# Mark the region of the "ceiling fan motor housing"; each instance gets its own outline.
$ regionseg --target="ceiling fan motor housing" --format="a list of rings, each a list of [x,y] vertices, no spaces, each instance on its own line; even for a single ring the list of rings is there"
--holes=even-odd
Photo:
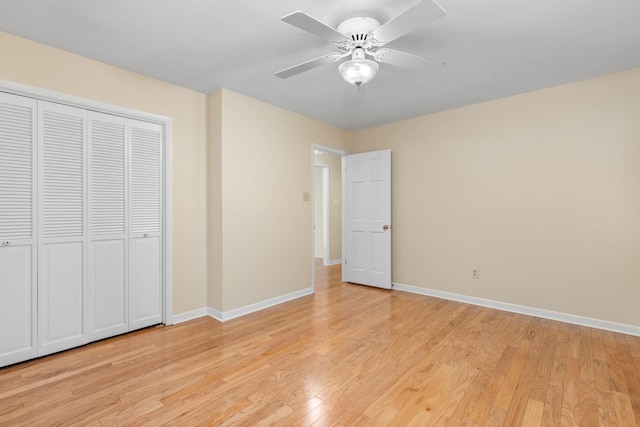
[[[369,37],[369,34],[380,26],[380,22],[373,18],[367,17],[357,17],[344,20],[336,29],[347,37],[346,43],[342,46],[337,46],[346,51],[356,48],[362,48],[367,49],[372,46],[372,41]]]

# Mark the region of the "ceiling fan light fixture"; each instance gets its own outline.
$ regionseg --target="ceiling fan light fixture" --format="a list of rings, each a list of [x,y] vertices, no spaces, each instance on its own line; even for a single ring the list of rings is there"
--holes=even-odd
[[[377,62],[367,59],[351,59],[339,65],[339,72],[345,81],[350,84],[359,87],[369,82],[374,77],[380,67]]]

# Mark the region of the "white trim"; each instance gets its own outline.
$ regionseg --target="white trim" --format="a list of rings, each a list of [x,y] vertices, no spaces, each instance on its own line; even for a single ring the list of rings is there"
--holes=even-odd
[[[164,187],[165,191],[164,198],[164,226],[163,235],[164,249],[163,253],[164,277],[164,324],[169,325],[174,324],[173,313],[173,211],[173,192],[172,179],[173,175],[172,168],[172,122],[171,119],[163,123],[164,133],[164,143],[165,151],[164,156],[165,160],[164,169]]]
[[[224,321],[222,320],[224,316],[223,312],[220,311],[216,309],[209,307],[207,307],[207,315],[212,318],[220,322]]]
[[[329,261],[328,265],[330,266],[335,265],[341,264],[342,263],[342,259],[335,259],[337,260],[333,260]]]
[[[164,274],[164,305],[163,322],[168,325],[173,323],[173,248],[172,173],[172,118],[92,100],[45,89],[0,79],[0,92],[4,92],[50,102],[81,108],[86,110],[100,112],[162,125],[164,130],[164,187],[165,191],[164,198],[164,210],[163,214],[164,222],[163,248]]]
[[[636,326],[587,317],[520,305],[485,299],[437,290],[430,289],[396,283],[393,283],[392,289],[411,293],[449,300],[526,315],[594,328],[636,336],[640,336],[640,327]]]
[[[323,235],[323,265],[327,266],[330,259],[330,226],[331,228],[329,205],[330,202],[329,197],[329,175],[330,171],[328,165],[323,165],[322,170],[322,197],[323,203],[322,207]],[[314,202],[315,204],[315,197]]]
[[[315,191],[313,191],[315,187],[315,150],[316,152],[315,144],[312,144],[310,152],[311,161],[310,186],[310,210],[311,237],[310,256],[311,282],[312,292],[315,293],[315,229],[314,225],[315,221]]]
[[[159,124],[163,124],[171,121],[171,118],[146,112],[101,102],[89,99],[66,94],[54,91],[0,79],[0,91],[56,103],[80,108],[88,110],[112,114],[120,116]]]
[[[313,288],[310,287],[305,289],[286,294],[242,307],[224,312],[212,308],[208,308],[208,315],[219,321],[224,322],[233,319],[258,311],[286,302],[299,298],[313,294]]]
[[[202,317],[210,315],[209,312],[210,308],[204,307],[206,308],[202,308],[178,314],[172,316],[174,325],[196,319]]]
[[[341,197],[342,201],[341,206],[341,220],[342,224],[341,237],[341,251],[342,259],[341,278],[342,282],[346,282],[346,272],[347,268],[345,263],[347,254],[346,253],[346,203],[345,203],[347,192],[347,158],[345,154],[341,160]]]
[[[313,150],[323,151],[324,152],[336,155],[343,157],[349,154],[349,152],[344,150],[338,149],[331,147],[318,144],[312,144],[312,153],[313,155]]]

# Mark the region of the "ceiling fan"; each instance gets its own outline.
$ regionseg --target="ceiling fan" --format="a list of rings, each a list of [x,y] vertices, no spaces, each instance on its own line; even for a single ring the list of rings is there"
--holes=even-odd
[[[374,77],[379,67],[378,63],[389,64],[410,69],[429,71],[437,71],[446,65],[436,60],[422,57],[384,47],[388,43],[418,29],[447,14],[434,0],[422,0],[384,24],[371,17],[361,16],[347,19],[334,28],[301,11],[294,12],[281,18],[285,22],[333,43],[339,50],[274,73],[281,78],[287,78],[323,65],[338,62],[348,57],[352,58],[339,64],[339,71],[345,81],[358,87],[367,83]]]

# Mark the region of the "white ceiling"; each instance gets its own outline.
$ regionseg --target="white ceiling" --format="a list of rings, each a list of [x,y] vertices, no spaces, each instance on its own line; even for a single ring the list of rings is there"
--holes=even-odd
[[[273,72],[337,50],[331,44],[281,21],[282,16],[299,9],[334,27],[348,17],[369,15],[383,23],[415,4],[416,0],[100,0],[0,0],[0,30],[204,93],[223,87],[349,130],[355,130],[632,68],[640,67],[640,0],[437,0],[448,13],[445,17],[391,43],[389,47],[446,62],[448,67],[434,76],[382,64],[377,76],[361,90],[346,84],[338,73],[335,63],[283,80],[274,76]]]

